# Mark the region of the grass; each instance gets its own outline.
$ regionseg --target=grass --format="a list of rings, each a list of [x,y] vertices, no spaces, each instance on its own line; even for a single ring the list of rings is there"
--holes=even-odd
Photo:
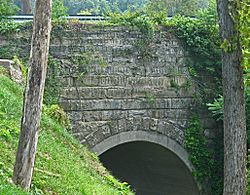
[[[99,195],[132,194],[132,193],[126,183],[120,183],[108,173],[104,167],[100,164],[97,156],[89,151],[76,140],[58,123],[52,118],[45,114],[42,115],[42,120],[41,129],[39,133],[39,140],[34,173],[30,192],[25,192],[21,189],[11,184],[12,171],[17,147],[19,128],[22,111],[22,104],[23,88],[15,84],[6,76],[0,75],[0,161],[0,194],[58,194],[94,194]]]

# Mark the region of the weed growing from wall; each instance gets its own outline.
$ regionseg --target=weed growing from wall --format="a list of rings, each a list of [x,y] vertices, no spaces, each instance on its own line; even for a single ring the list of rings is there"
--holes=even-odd
[[[62,108],[61,108],[57,105],[45,106],[44,104],[43,109],[44,114],[48,115],[50,117],[56,121],[62,126],[68,129],[72,126],[71,125],[69,119],[67,115]]]

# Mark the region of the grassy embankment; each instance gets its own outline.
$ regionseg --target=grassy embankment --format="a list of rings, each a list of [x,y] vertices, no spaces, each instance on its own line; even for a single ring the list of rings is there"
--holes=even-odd
[[[91,153],[77,141],[54,119],[43,113],[42,118],[42,123],[39,138],[38,148],[31,193],[34,194],[92,194],[98,195],[121,194],[132,194],[129,190],[126,184],[120,183],[111,176],[99,162],[97,156]],[[7,77],[0,74],[0,194],[29,194],[11,184],[12,171],[15,158],[15,153],[17,148],[18,136],[21,115],[22,113],[22,104],[23,88],[15,84]]]

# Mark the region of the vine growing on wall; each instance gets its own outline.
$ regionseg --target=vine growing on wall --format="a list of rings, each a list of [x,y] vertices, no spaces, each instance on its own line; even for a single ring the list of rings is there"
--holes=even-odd
[[[190,160],[194,166],[195,170],[194,169],[193,174],[197,182],[202,186],[202,190],[206,193],[210,192],[211,194],[218,195],[222,194],[222,181],[220,177],[222,172],[218,172],[218,167],[223,169],[223,164],[219,161],[214,160],[217,154],[223,151],[223,147],[220,148],[220,151],[212,152],[212,150],[209,150],[207,140],[204,134],[204,130],[201,125],[200,120],[197,116],[190,118],[188,127],[185,131],[185,139],[184,146],[188,152]],[[221,145],[221,141],[215,144]],[[218,142],[219,139],[214,140],[214,142]],[[217,138],[222,138],[221,136]],[[208,187],[209,185],[210,183],[210,187]]]
[[[204,134],[204,129],[202,128],[198,117],[194,117],[189,120],[189,125],[185,132],[185,140],[184,144],[186,149],[189,153],[190,155],[189,157],[191,161],[195,168],[195,170],[193,173],[198,182],[202,183],[206,181],[206,179],[211,177],[211,169],[214,163],[211,152],[208,150],[206,140]]]

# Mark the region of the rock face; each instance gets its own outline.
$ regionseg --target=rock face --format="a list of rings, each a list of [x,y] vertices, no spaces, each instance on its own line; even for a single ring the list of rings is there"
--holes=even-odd
[[[20,65],[15,63],[14,61],[5,59],[0,59],[0,67],[3,67],[6,71],[7,75],[10,76],[11,79],[15,82],[19,84],[24,84],[24,79],[21,69]]]

